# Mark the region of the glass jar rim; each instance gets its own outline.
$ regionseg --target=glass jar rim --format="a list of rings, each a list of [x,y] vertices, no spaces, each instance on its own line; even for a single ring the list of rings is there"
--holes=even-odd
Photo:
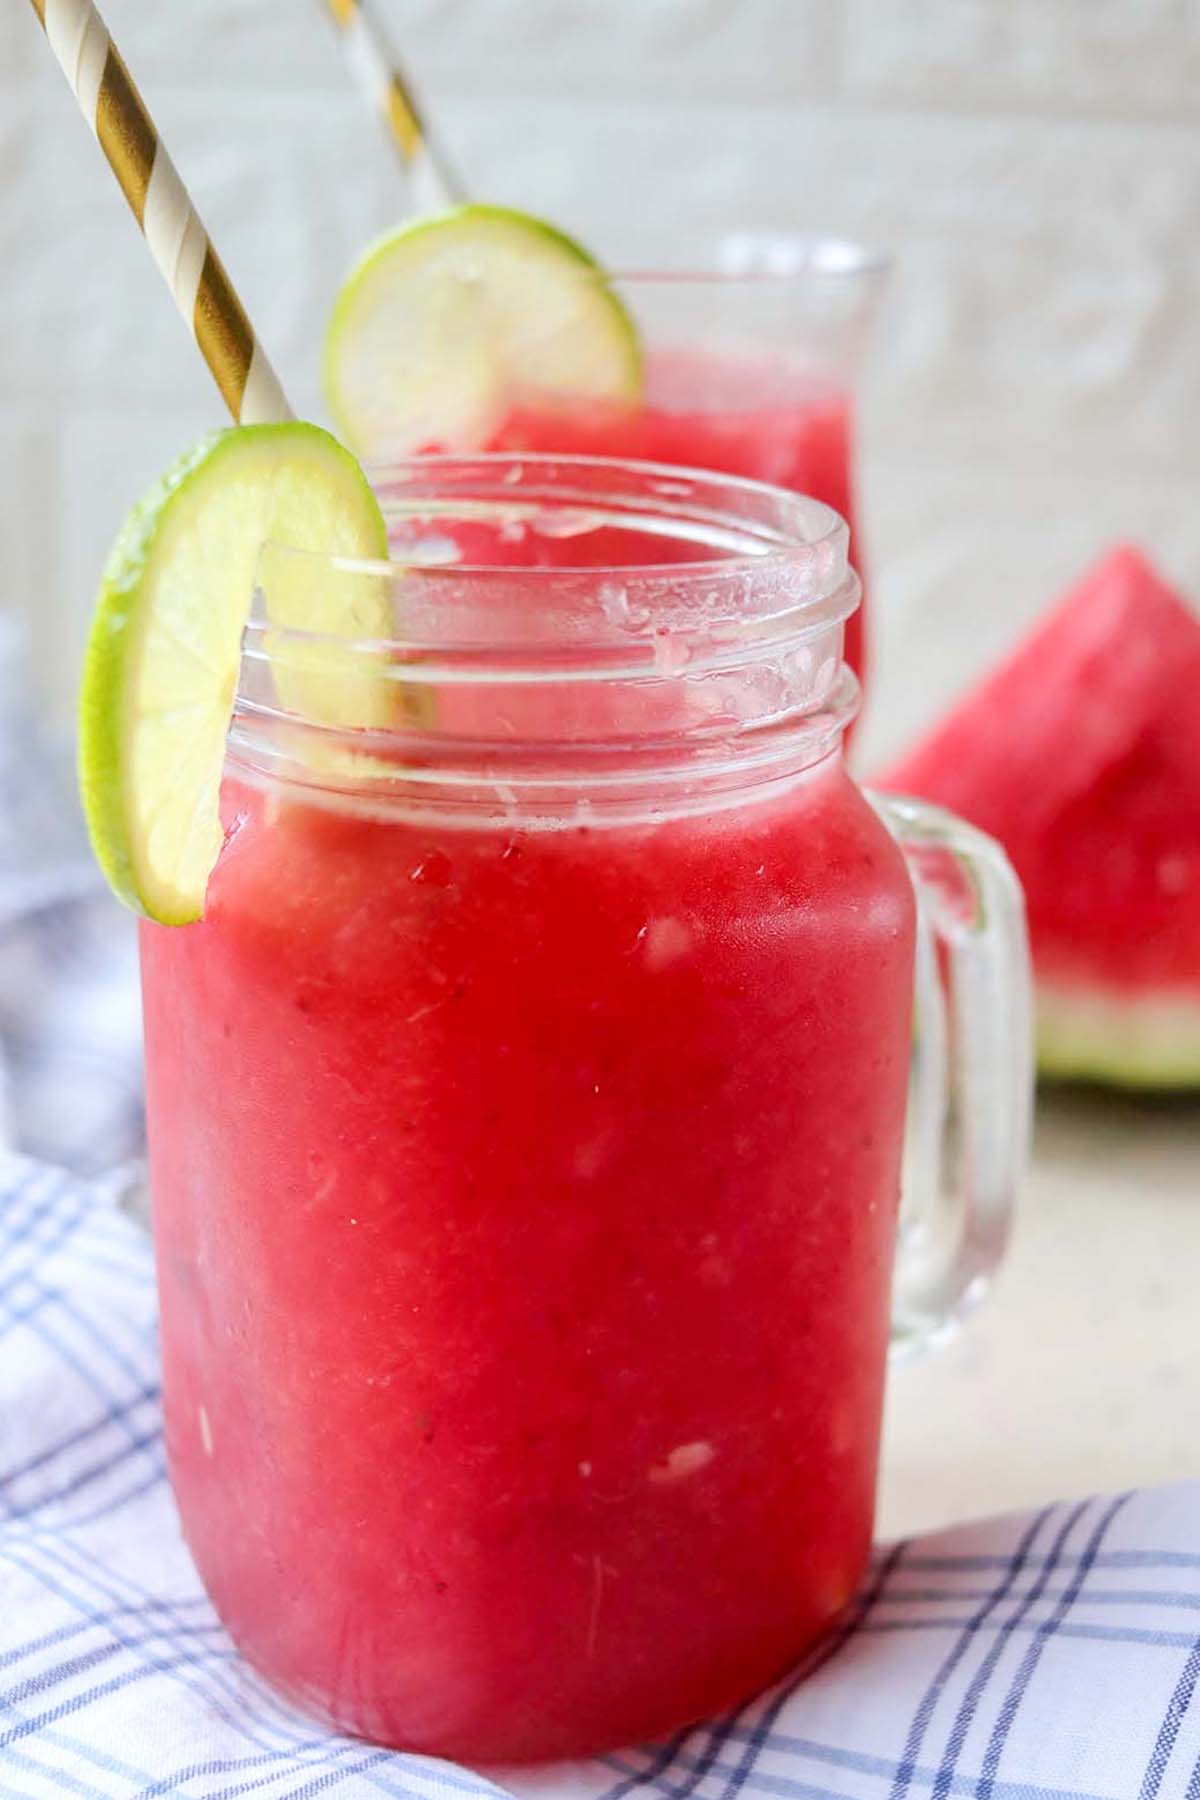
[[[744,478],[620,459],[508,453],[406,459],[376,473],[376,482],[396,561],[363,561],[267,544],[260,559],[254,611],[246,628],[230,750],[236,762],[285,781],[333,786],[425,793],[569,796],[584,790],[606,804],[618,791],[639,805],[648,784],[680,794],[774,777],[827,755],[856,706],[856,683],[841,664],[842,623],[858,602],[859,584],[847,560],[848,526],[824,503]],[[281,623],[295,594],[346,581],[374,584],[334,596],[333,610],[370,620],[385,599],[405,633],[386,638],[314,633]],[[635,560],[571,560],[530,568],[521,555],[554,556],[537,543],[615,527],[628,529]],[[496,562],[418,561],[410,551],[461,524],[465,539],[481,523]],[[666,554],[672,535],[690,539],[681,561]],[[637,560],[658,538],[661,560]]]
[[[627,529],[660,528],[660,536],[711,545],[712,556],[529,566],[518,561],[425,560],[409,555],[385,561],[334,555],[275,542],[264,547],[245,651],[255,657],[279,656],[297,642],[310,657],[326,642],[340,653],[355,651],[402,659],[406,679],[451,678],[457,661],[466,680],[485,662],[511,671],[534,647],[543,663],[555,645],[565,654],[553,672],[561,678],[590,664],[592,679],[636,673],[640,632],[603,612],[569,639],[530,640],[527,630],[508,640],[487,619],[488,636],[459,636],[416,626],[402,634],[384,637],[297,629],[272,620],[264,573],[268,566],[304,568],[306,580],[325,570],[330,578],[402,581],[430,597],[530,584],[537,592],[535,616],[552,622],[552,602],[602,592],[606,583],[635,590],[658,634],[672,632],[682,644],[719,625],[716,661],[725,661],[741,641],[808,636],[848,617],[858,603],[858,583],[848,563],[848,525],[824,502],[749,478],[623,458],[514,452],[404,457],[370,471],[391,534],[399,522],[461,510],[464,517],[505,516],[516,529],[523,513],[556,509]],[[547,527],[546,538],[567,534]]]

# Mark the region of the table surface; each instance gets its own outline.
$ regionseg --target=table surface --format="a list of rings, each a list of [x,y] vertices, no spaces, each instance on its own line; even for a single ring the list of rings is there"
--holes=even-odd
[[[948,1346],[891,1373],[881,1478],[880,1533],[891,1537],[997,1511],[1132,1485],[1200,1477],[1200,1305],[1200,1098],[1153,1101],[1064,1089],[1041,1096],[1033,1162],[1006,1265],[991,1294]]]

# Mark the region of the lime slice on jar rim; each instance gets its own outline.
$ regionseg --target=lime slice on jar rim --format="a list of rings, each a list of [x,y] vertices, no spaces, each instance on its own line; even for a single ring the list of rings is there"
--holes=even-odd
[[[118,898],[138,912],[163,924],[184,924],[202,916],[207,882],[224,840],[219,815],[220,782],[239,674],[243,636],[261,550],[270,539],[300,551],[320,552],[322,560],[295,558],[297,576],[271,585],[269,620],[281,628],[315,634],[274,671],[278,696],[285,708],[332,725],[384,725],[396,703],[387,680],[365,681],[326,639],[385,640],[393,634],[389,579],[348,572],[341,580],[324,559],[387,560],[387,531],[376,497],[354,458],[328,433],[309,423],[286,423],[231,428],[206,437],[175,464],[130,513],[112,549],[101,583],[84,663],[79,712],[78,773],[87,828],[99,864]]]
[[[633,408],[642,396],[642,358],[632,317],[603,271],[582,246],[550,224],[514,209],[476,203],[412,221],[375,242],[352,269],[336,297],[325,340],[324,373],[327,400],[340,435],[363,459],[375,462],[431,450],[456,452],[486,449],[516,405],[533,410]]]

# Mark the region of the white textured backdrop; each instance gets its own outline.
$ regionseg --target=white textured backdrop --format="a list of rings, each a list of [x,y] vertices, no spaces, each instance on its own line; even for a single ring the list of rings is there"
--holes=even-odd
[[[899,263],[868,384],[864,416],[864,511],[875,579],[877,666],[867,749],[889,749],[1000,648],[1090,556],[1119,535],[1136,536],[1200,597],[1200,4],[1195,0],[385,0],[394,27],[475,189],[553,215],[604,248],[652,248],[668,234],[744,226],[835,231],[890,245]],[[221,416],[218,403],[22,0],[4,0],[0,20],[0,603],[29,617],[39,678],[58,717],[66,720],[96,572],[120,514],[168,458]],[[397,214],[400,193],[387,148],[347,82],[318,0],[108,0],[107,16],[291,391],[317,409],[315,344],[329,299],[351,255]]]

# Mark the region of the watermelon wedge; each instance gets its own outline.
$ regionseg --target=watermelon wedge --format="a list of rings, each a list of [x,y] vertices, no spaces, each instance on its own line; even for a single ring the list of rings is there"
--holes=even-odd
[[[1170,1089],[1200,1087],[1200,621],[1134,547],[1120,547],[1095,566],[1002,665],[876,782],[877,787],[928,798],[958,813],[1003,843],[1025,887],[1037,988],[1038,1066],[1046,1076],[1098,1080],[1121,1086]]]

